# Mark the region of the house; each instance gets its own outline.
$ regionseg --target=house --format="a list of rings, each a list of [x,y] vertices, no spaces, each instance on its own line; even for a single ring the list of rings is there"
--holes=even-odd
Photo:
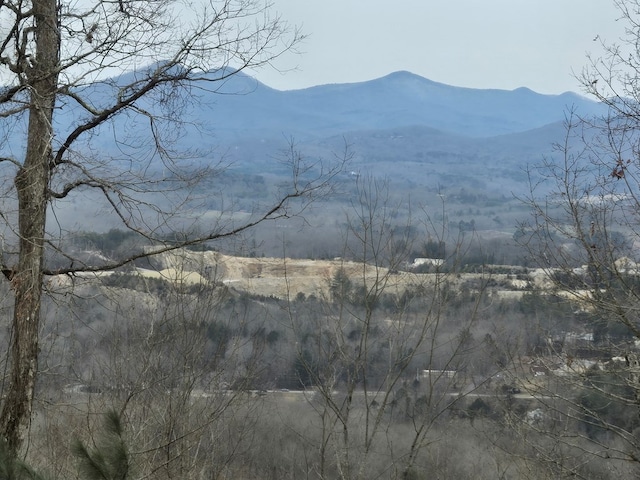
[[[415,258],[413,263],[408,266],[411,268],[416,268],[424,265],[435,266],[442,266],[444,263],[444,259],[434,258],[422,258],[418,257],[420,258]]]
[[[545,366],[536,365],[532,365],[530,368],[530,372],[536,377],[549,375],[549,369]]]
[[[422,370],[418,370],[416,376],[417,381],[418,380],[430,378],[429,379],[437,380],[443,378],[451,379],[454,378],[457,372],[454,370],[443,370],[427,369]]]

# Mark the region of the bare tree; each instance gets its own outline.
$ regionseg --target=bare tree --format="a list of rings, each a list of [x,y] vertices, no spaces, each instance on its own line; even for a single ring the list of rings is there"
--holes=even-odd
[[[452,249],[448,266],[437,266],[434,273],[417,276],[403,270],[413,244],[400,233],[408,230],[394,224],[396,207],[388,196],[388,183],[369,177],[358,180],[357,194],[347,214],[348,222],[344,258],[354,258],[356,262],[345,262],[332,278],[332,300],[324,304],[325,314],[318,318],[303,314],[300,306],[290,310],[290,321],[296,336],[297,361],[301,382],[313,387],[308,400],[318,421],[298,435],[317,452],[317,462],[309,466],[307,472],[315,471],[320,478],[356,479],[383,476],[394,478],[413,478],[422,471],[421,458],[431,441],[434,429],[468,393],[476,388],[467,376],[472,371],[467,363],[471,355],[480,345],[472,340],[480,300],[470,301],[471,311],[460,321],[446,315],[453,298],[457,249]],[[429,236],[444,241],[448,229],[429,226]],[[479,299],[487,283],[480,282],[477,289]]]
[[[3,206],[5,245],[17,244],[10,265],[7,251],[2,271],[10,282],[15,298],[11,345],[11,368],[0,415],[0,431],[12,451],[19,450],[29,424],[38,369],[38,337],[43,280],[45,276],[116,268],[151,252],[139,252],[118,260],[89,265],[76,262],[48,230],[47,216],[63,201],[70,201],[87,190],[98,194],[121,225],[155,241],[175,210],[160,208],[149,194],[159,192],[169,195],[203,177],[204,170],[185,174],[171,145],[180,134],[181,114],[200,89],[216,91],[232,76],[243,69],[264,66],[295,45],[302,37],[271,12],[270,4],[251,0],[226,0],[203,2],[201,9],[188,2],[134,0],[71,2],[52,0],[35,0],[27,2],[11,1],[0,4],[0,74],[5,86],[0,93],[0,115],[3,119],[3,173],[14,181],[5,183],[7,199]],[[156,249],[165,250],[235,234],[264,220],[291,213],[287,208],[291,199],[311,197],[324,189],[332,172],[304,165],[300,157],[292,158],[293,184],[270,204],[243,221],[227,222]],[[45,250],[50,246],[69,259],[67,268],[49,269],[45,263]],[[141,138],[113,122],[123,117],[132,123],[146,125],[146,135]],[[107,156],[96,139],[109,133],[120,156]],[[158,157],[171,175],[163,178],[153,174],[148,167]]]
[[[520,424],[519,429],[527,428],[533,451],[554,465],[556,475],[587,475],[585,468],[596,459],[606,465],[609,475],[637,475],[639,445],[637,440],[638,414],[640,407],[637,342],[640,337],[640,302],[638,252],[640,194],[639,169],[640,165],[639,78],[640,1],[617,0],[616,4],[627,33],[617,44],[600,39],[603,56],[590,56],[588,65],[578,78],[584,90],[607,108],[602,117],[584,118],[575,110],[567,113],[565,139],[556,145],[555,154],[531,172],[532,188],[526,202],[531,208],[531,220],[523,225],[523,240],[537,264],[545,269],[549,290],[569,299],[574,304],[576,329],[591,336],[588,347],[579,349],[548,338],[547,363],[552,357],[564,364],[563,381],[545,383],[536,394],[543,398],[550,418],[557,418],[556,422]]]

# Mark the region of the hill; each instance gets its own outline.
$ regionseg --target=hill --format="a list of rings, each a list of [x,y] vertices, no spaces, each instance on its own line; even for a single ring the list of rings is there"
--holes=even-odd
[[[156,129],[176,142],[168,151],[178,163],[168,167],[146,130],[148,123],[133,113],[115,117],[76,146],[75,153],[94,159],[98,169],[106,161],[113,179],[132,168],[163,178],[174,173],[178,177],[192,165],[204,164],[216,167],[216,176],[189,192],[195,197],[205,198],[191,214],[206,229],[208,220],[233,205],[233,213],[253,211],[257,201],[266,206],[291,176],[282,155],[292,144],[312,164],[332,160],[347,148],[352,157],[343,177],[338,178],[339,194],[323,206],[325,217],[314,222],[325,224],[341,215],[354,193],[355,181],[362,173],[389,180],[391,196],[404,203],[409,194],[413,203],[427,206],[446,192],[448,205],[460,213],[449,216],[452,223],[471,222],[471,208],[478,229],[513,224],[518,206],[505,204],[517,192],[527,191],[527,167],[553,155],[551,143],[563,140],[566,109],[573,108],[585,116],[601,113],[602,106],[576,94],[541,95],[523,87],[512,91],[462,88],[444,85],[407,72],[398,72],[362,83],[322,85],[301,90],[277,91],[240,72],[222,82],[201,81],[173,105],[161,102],[162,96],[142,101],[137,107],[143,112],[181,113],[185,121],[179,128],[158,119]],[[57,219],[62,229],[107,230],[120,224],[102,213],[110,209],[97,195],[83,191],[84,200],[61,205]],[[86,115],[70,104],[61,104],[55,116],[61,139]],[[91,90],[95,106],[103,105],[109,93],[131,80],[131,73],[83,88]],[[20,136],[16,134],[6,149],[19,153]],[[151,193],[145,201],[155,205],[167,200]],[[219,73],[208,72],[208,80],[214,80]],[[275,255],[273,250],[258,253]]]
[[[197,146],[202,148],[215,147],[222,151],[251,139],[267,143],[291,137],[304,142],[363,131],[401,129],[412,127],[431,128],[447,134],[475,138],[486,138],[528,131],[562,121],[568,109],[572,108],[586,116],[604,112],[602,106],[576,94],[567,92],[561,95],[542,95],[525,88],[513,90],[477,89],[455,87],[435,82],[408,72],[395,72],[381,78],[359,83],[322,85],[301,90],[281,91],[275,90],[240,72],[220,82],[216,81],[221,73],[213,71],[205,75],[206,80],[198,81],[187,95],[195,103],[176,106],[193,128],[186,124],[177,141],[179,146],[190,148]],[[113,92],[131,80],[132,72],[115,79],[85,87],[91,94],[95,106],[104,104]],[[113,118],[108,130],[132,136],[145,127],[127,115]],[[80,117],[78,109],[68,105],[62,105],[55,115],[60,131],[70,131]],[[153,97],[140,102],[142,111],[167,114],[167,105]],[[107,149],[111,140],[106,128],[101,132],[105,137],[99,143]]]
[[[226,285],[234,290],[252,295],[285,299],[293,299],[299,294],[327,299],[331,298],[331,285],[340,271],[355,285],[384,283],[385,292],[401,296],[407,289],[427,286],[444,280],[457,285],[478,280],[485,282],[492,267],[487,265],[487,271],[482,273],[468,273],[455,275],[416,273],[407,265],[405,271],[390,272],[387,268],[340,259],[326,260],[235,256],[213,251],[201,252],[180,250],[159,255],[153,258],[158,270],[136,269],[140,275],[188,285],[198,284],[202,282]],[[497,273],[491,275],[502,296],[521,295],[523,290],[535,285],[542,286],[546,276],[543,272],[531,271],[526,281],[516,279],[512,271],[520,271],[520,268],[495,266]]]
[[[455,87],[435,82],[408,72],[396,72],[381,78],[359,83],[323,85],[300,90],[286,91],[274,90],[241,74],[225,85],[224,92],[237,94],[221,96],[210,102],[214,116],[209,119],[211,126],[220,140],[250,136],[292,135],[303,140],[328,136],[345,132],[376,129],[382,130],[412,126],[430,127],[449,133],[473,137],[488,137],[526,131],[563,120],[566,109],[573,107],[586,115],[601,112],[601,107],[596,103],[573,93],[558,95],[542,95],[525,88],[510,91],[490,89],[474,89]]]

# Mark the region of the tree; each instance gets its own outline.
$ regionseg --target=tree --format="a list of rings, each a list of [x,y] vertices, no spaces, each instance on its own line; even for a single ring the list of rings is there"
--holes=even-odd
[[[129,456],[124,438],[123,428],[119,414],[112,410],[106,413],[102,433],[98,447],[92,451],[78,439],[74,444],[73,453],[78,458],[79,470],[86,479],[93,479],[125,480],[129,478],[130,468]]]
[[[640,2],[633,0],[616,0],[616,4],[626,27],[625,36],[616,44],[600,39],[603,56],[589,56],[589,63],[578,78],[584,90],[604,105],[606,113],[596,118],[582,118],[579,112],[571,111],[567,113],[565,138],[556,145],[555,154],[531,173],[532,189],[526,201],[531,208],[532,215],[519,241],[526,245],[538,265],[545,268],[553,289],[572,301],[578,311],[576,321],[584,320],[581,327],[593,335],[593,340],[574,357],[564,346],[554,346],[556,357],[565,356],[568,376],[561,386],[547,386],[536,392],[548,398],[545,403],[551,415],[562,420],[557,427],[537,431],[554,437],[553,443],[532,440],[533,451],[554,463],[557,473],[584,475],[585,460],[598,459],[607,465],[607,469],[621,473],[637,472],[640,447],[637,437],[640,391],[637,342],[640,337],[640,299],[638,257],[640,190],[640,115],[640,63],[638,45],[640,38]],[[592,369],[584,368],[587,357],[598,362]]]
[[[170,222],[176,210],[162,207],[155,201],[160,195],[180,206],[187,200],[178,194],[211,171],[206,167],[185,169],[171,143],[181,135],[181,115],[200,89],[216,90],[240,70],[266,65],[300,41],[300,34],[270,12],[270,4],[252,0],[225,0],[205,2],[201,9],[178,1],[117,0],[79,3],[54,0],[6,1],[0,7],[3,30],[0,46],[0,74],[5,84],[0,93],[0,115],[3,119],[2,173],[9,179],[2,217],[8,250],[4,252],[2,269],[15,295],[11,344],[11,368],[0,416],[0,432],[12,451],[18,451],[28,428],[38,367],[38,337],[42,289],[44,276],[113,269],[150,254],[149,250],[135,252],[123,258],[90,265],[74,261],[72,254],[64,250],[63,233],[48,229],[47,216],[63,201],[69,201],[88,191],[99,194],[110,213],[125,227],[152,241],[161,240],[162,227],[175,228]],[[328,187],[327,181],[335,171],[305,164],[292,147],[293,182],[290,189],[282,192],[268,205],[243,222],[220,223],[196,235],[184,235],[179,242],[159,243],[156,252],[236,234],[266,219],[289,215],[292,199],[308,199]],[[44,261],[47,248],[68,259],[67,267],[50,269]],[[108,156],[97,139],[110,133],[119,156]],[[113,122],[126,117],[127,126],[145,124],[146,135],[140,138],[140,128],[132,133]],[[169,175],[159,175],[149,168],[159,158]],[[109,78],[126,70],[128,74]]]
[[[0,444],[0,478],[8,480],[48,480],[49,477],[42,475],[34,470],[28,465],[15,457],[12,451],[7,446],[4,442]]]
[[[339,268],[334,274],[331,280],[330,288],[330,292],[333,299],[337,301],[342,300],[347,301],[351,294],[352,284],[344,268]]]
[[[468,393],[476,389],[469,377],[473,375],[469,360],[474,352],[480,350],[472,335],[478,319],[477,307],[487,282],[478,284],[478,299],[469,302],[470,312],[451,312],[453,295],[450,283],[455,277],[454,269],[416,276],[399,270],[413,248],[408,238],[398,239],[397,232],[408,232],[409,228],[394,228],[392,223],[398,208],[389,197],[388,182],[363,176],[358,182],[352,208],[347,211],[347,230],[343,258],[356,258],[356,262],[338,268],[332,278],[331,301],[320,305],[325,314],[319,317],[302,314],[299,306],[289,305],[290,326],[296,337],[297,365],[306,386],[314,389],[308,396],[314,418],[297,433],[304,440],[305,458],[309,458],[306,473],[315,470],[320,478],[361,479],[384,475],[393,478],[419,478],[429,470],[422,460],[438,423],[445,420]],[[427,232],[443,245],[446,232],[431,225]],[[401,277],[413,277],[413,283],[405,288],[395,280]],[[457,252],[452,251],[448,261],[455,267]]]

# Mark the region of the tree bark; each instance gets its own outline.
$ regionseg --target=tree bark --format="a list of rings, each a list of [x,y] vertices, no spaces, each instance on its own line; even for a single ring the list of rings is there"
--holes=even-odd
[[[12,452],[17,455],[27,432],[31,416],[38,360],[38,338],[43,275],[44,241],[53,135],[52,120],[57,88],[60,45],[58,26],[58,12],[56,0],[33,0],[34,26],[32,59],[23,58],[25,76],[30,98],[27,145],[25,159],[15,178],[18,200],[19,258],[11,282],[15,297],[11,344],[11,370],[8,387],[0,416],[0,431]]]

